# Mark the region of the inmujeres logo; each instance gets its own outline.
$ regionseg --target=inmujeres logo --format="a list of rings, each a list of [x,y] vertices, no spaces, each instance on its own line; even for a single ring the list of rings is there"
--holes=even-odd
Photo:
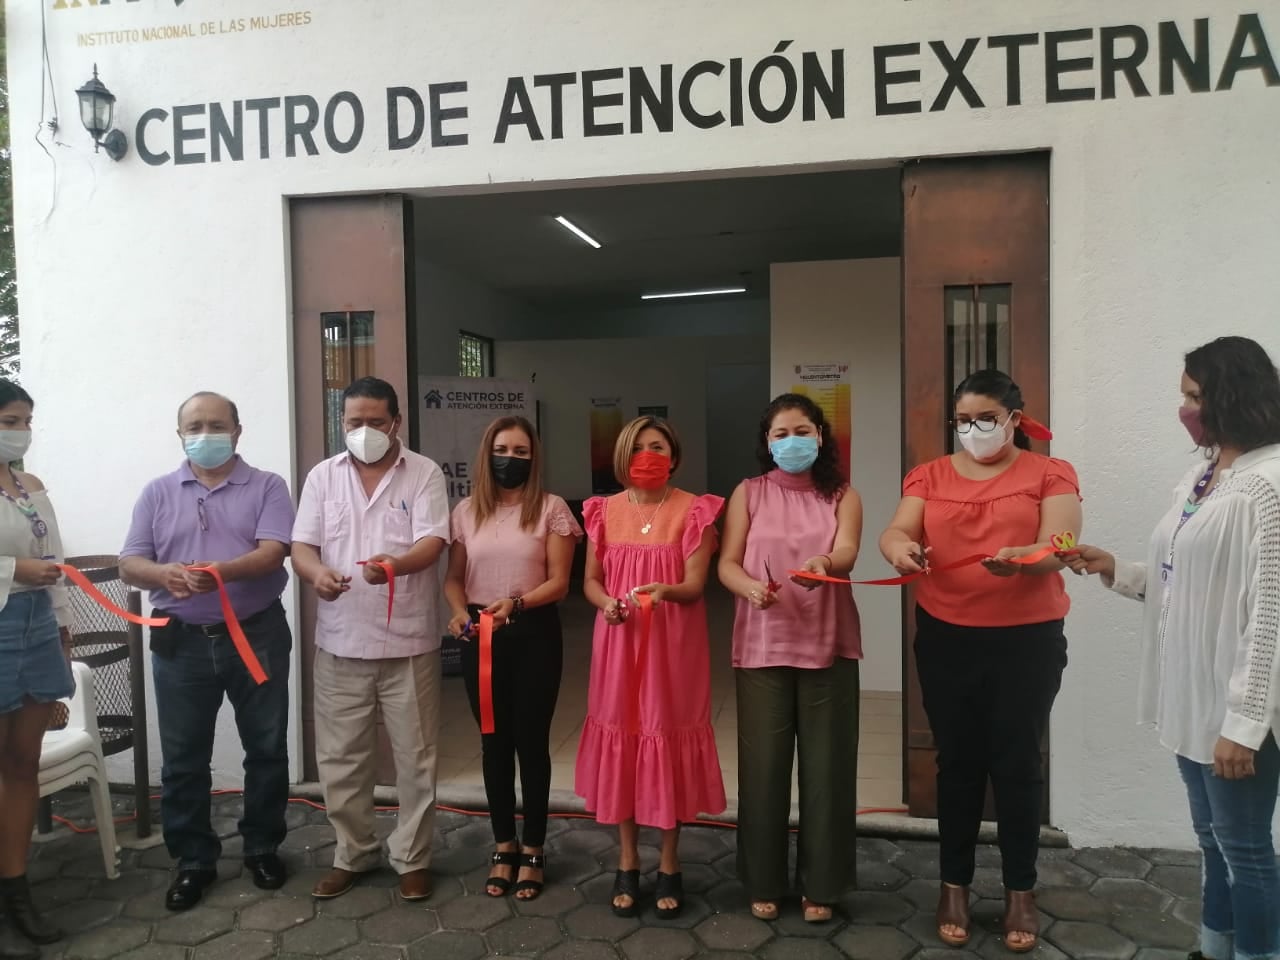
[[[105,6],[139,2],[139,0],[53,0],[52,9],[55,10]],[[173,0],[175,6],[181,6],[185,0]]]

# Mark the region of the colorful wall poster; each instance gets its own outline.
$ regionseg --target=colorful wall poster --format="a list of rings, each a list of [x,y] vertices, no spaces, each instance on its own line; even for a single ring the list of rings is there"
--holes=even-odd
[[[847,480],[849,476],[851,456],[852,422],[852,388],[849,378],[849,363],[824,363],[820,364],[799,364],[794,366],[795,380],[792,392],[808,397],[819,406],[831,427],[832,433],[837,446],[841,470]]]

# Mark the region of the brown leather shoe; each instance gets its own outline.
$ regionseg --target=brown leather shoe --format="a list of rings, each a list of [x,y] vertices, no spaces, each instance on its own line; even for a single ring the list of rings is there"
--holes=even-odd
[[[1037,910],[1034,891],[1005,891],[1005,913],[1002,926],[1005,935],[1004,946],[1013,953],[1026,953],[1037,947],[1039,930],[1039,915]],[[1010,943],[1009,937],[1013,932],[1031,936],[1029,940],[1018,944]]]
[[[432,886],[430,876],[427,870],[421,869],[405,873],[400,876],[399,895],[404,901],[416,901],[428,899],[432,893]]]
[[[936,915],[936,922],[939,937],[945,944],[956,947],[963,947],[969,942],[971,921],[970,908],[970,891],[968,887],[952,885],[944,882],[941,886]],[[943,932],[943,926],[955,926],[964,932],[959,936]]]
[[[341,896],[350,890],[359,874],[345,869],[335,867],[317,882],[312,891],[312,897],[319,899],[331,899]]]

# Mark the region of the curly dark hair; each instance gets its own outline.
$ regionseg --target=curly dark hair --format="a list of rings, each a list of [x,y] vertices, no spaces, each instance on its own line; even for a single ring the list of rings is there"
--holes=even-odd
[[[958,402],[963,396],[972,395],[990,398],[1011,412],[1024,410],[1025,404],[1020,388],[1006,372],[990,369],[975,372],[966,377],[955,389],[953,402]],[[1031,448],[1030,439],[1019,425],[1014,431],[1014,443],[1016,447],[1026,450]]]
[[[1229,336],[1216,339],[1187,353],[1184,362],[1185,374],[1199,386],[1201,395],[1200,415],[1206,445],[1212,447],[1230,447],[1244,453],[1265,445],[1280,443],[1280,373],[1264,348],[1251,338]]]
[[[787,410],[797,410],[812,422],[818,430],[821,440],[817,459],[810,470],[816,490],[824,500],[833,500],[848,486],[838,461],[838,448],[833,436],[832,430],[820,407],[809,398],[800,394],[786,393],[775,398],[764,412],[758,430],[757,459],[764,474],[778,468],[769,449],[769,434],[776,415]]]

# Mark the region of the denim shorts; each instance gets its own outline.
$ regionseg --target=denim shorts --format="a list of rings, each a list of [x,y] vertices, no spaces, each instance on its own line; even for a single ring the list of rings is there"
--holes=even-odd
[[[38,703],[46,703],[70,697],[75,689],[72,674],[61,647],[59,632],[48,591],[43,590],[13,592],[0,610],[0,715],[18,710],[28,698]]]

